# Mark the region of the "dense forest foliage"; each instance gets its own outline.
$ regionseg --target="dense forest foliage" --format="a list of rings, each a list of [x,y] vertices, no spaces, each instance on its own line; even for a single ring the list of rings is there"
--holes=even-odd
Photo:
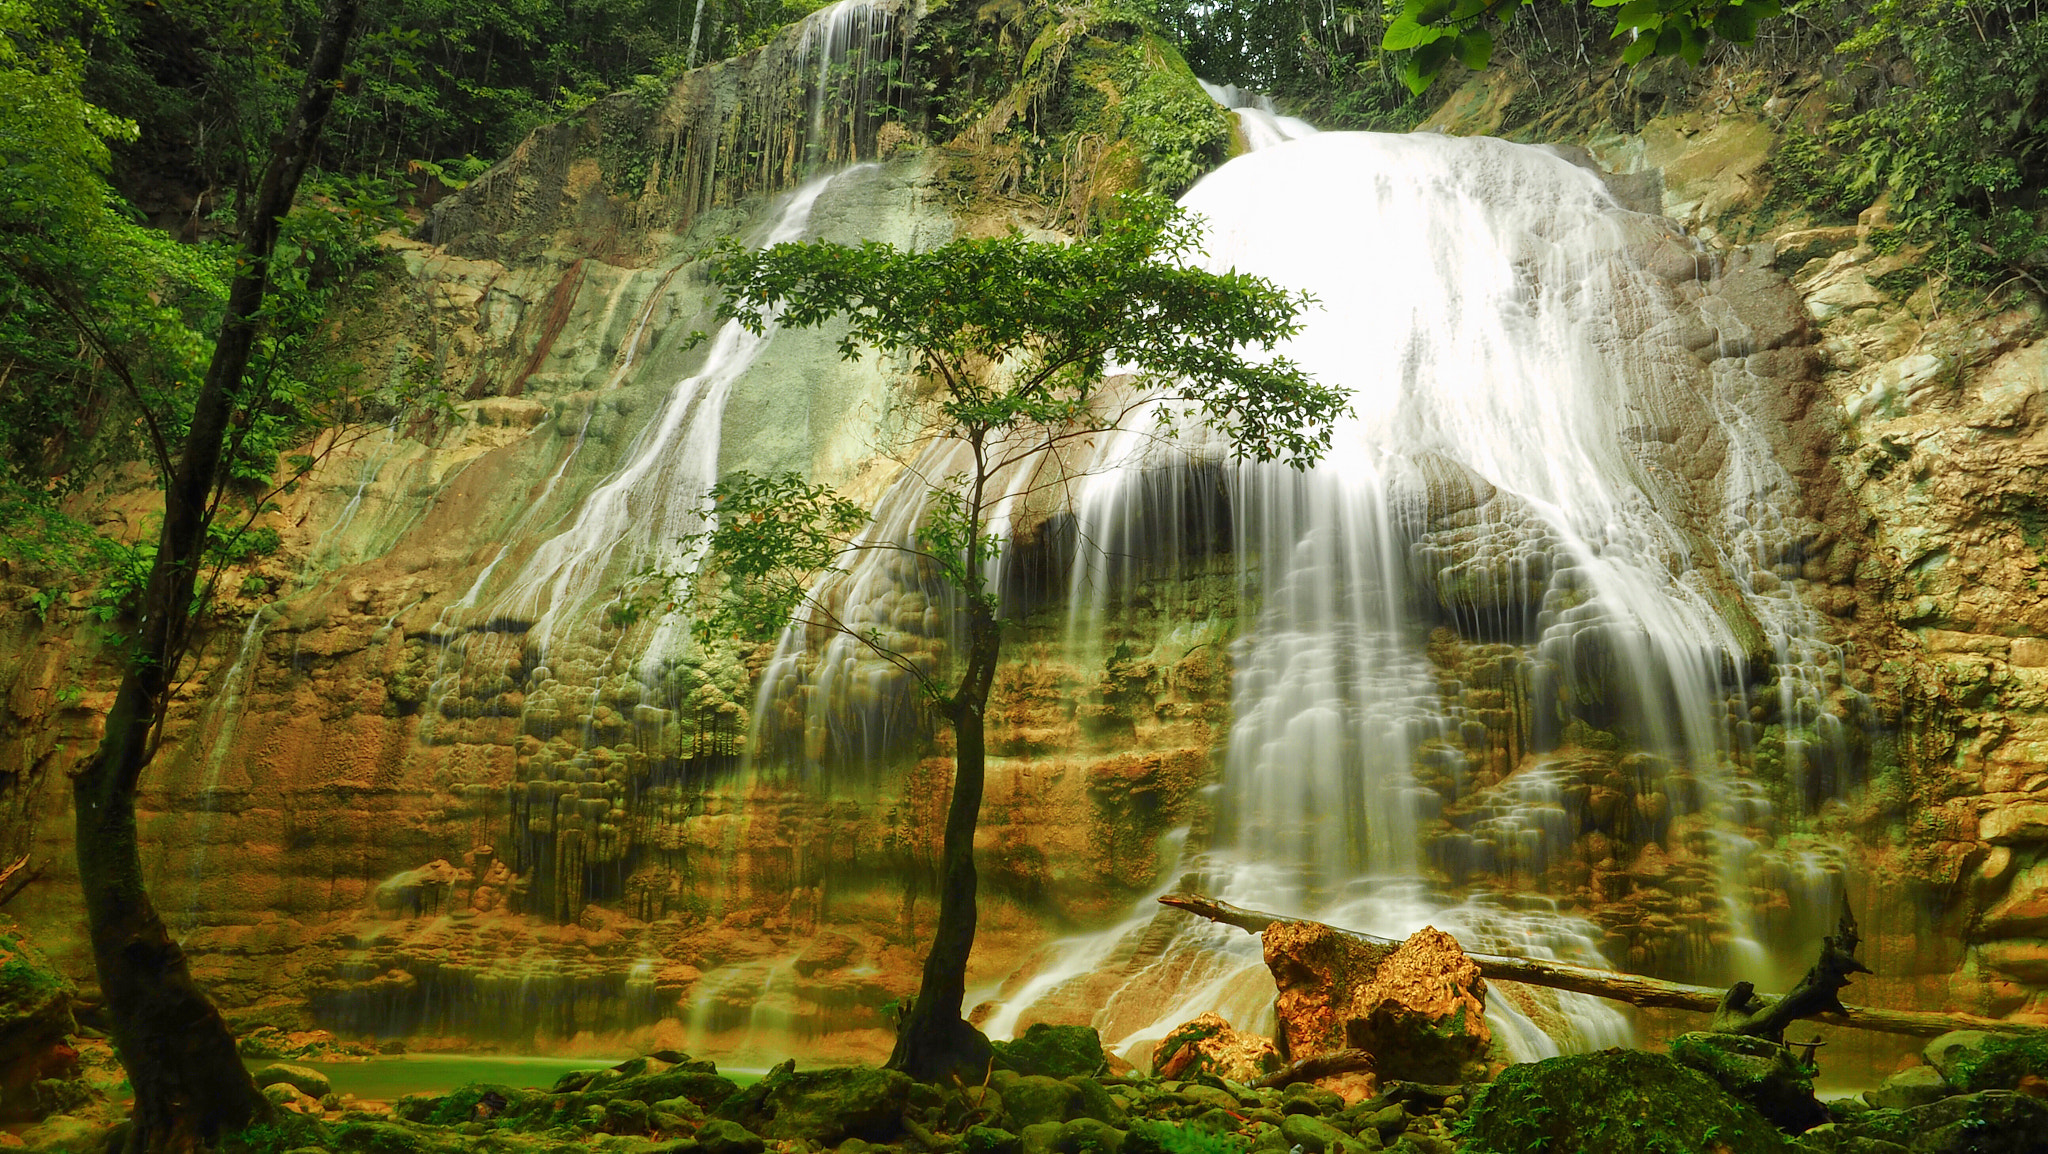
[[[59,514],[63,500],[119,464],[162,467],[219,317],[233,257],[222,239],[293,99],[319,15],[317,0],[0,0],[0,541],[0,556],[38,570],[56,598],[69,571],[104,576],[101,611],[120,612],[123,577],[148,558]],[[2048,12],[2038,0],[1808,0],[1777,14],[1775,0],[1751,0],[1747,17],[1711,0],[1349,3],[1327,0],[1093,0],[1118,23],[1153,29],[1174,42],[1200,76],[1266,91],[1324,127],[1410,128],[1475,64],[1525,77],[1545,100],[1580,99],[1628,57],[1677,56],[1656,68],[1818,71],[1837,79],[1824,123],[1793,131],[1771,165],[1780,196],[1819,223],[1846,220],[1886,196],[1902,242],[1930,244],[1930,262],[1952,281],[1986,293],[2048,278],[2041,258],[2048,179]],[[366,334],[320,320],[388,274],[374,236],[501,158],[528,130],[619,89],[657,100],[688,66],[745,52],[818,5],[814,0],[376,0],[366,5],[317,168],[286,231],[258,359],[262,401],[236,431],[232,457],[252,509],[280,479],[278,462],[316,426],[382,416],[394,403],[389,365],[368,385],[346,350]],[[990,83],[1068,10],[1016,0],[933,0],[924,61],[951,60],[914,78],[913,126],[942,140],[994,101]],[[225,552],[264,548],[264,540],[223,531]]]

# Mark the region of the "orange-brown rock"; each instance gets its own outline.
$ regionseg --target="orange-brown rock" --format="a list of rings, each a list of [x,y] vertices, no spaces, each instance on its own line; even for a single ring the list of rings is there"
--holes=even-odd
[[[1154,1049],[1152,1059],[1153,1075],[1163,1079],[1184,1079],[1203,1072],[1233,1081],[1248,1083],[1280,1069],[1284,1064],[1272,1040],[1258,1035],[1237,1031],[1222,1017],[1207,1012],[1169,1032]]]
[[[1315,923],[1279,923],[1264,930],[1265,960],[1278,986],[1279,1035],[1287,1057],[1295,1060],[1352,1046],[1375,1055],[1378,1077],[1440,1083],[1464,1080],[1480,1072],[1492,1037],[1484,1019],[1486,987],[1477,967],[1448,934],[1433,928],[1422,929],[1395,948],[1351,940]]]

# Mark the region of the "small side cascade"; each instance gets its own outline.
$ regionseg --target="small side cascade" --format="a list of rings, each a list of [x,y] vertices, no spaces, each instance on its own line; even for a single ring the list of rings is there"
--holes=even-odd
[[[592,107],[603,141],[598,158],[607,188],[621,199],[620,209],[639,226],[680,233],[707,210],[789,190],[831,169],[884,156],[893,142],[916,138],[926,128],[911,94],[917,91],[911,49],[916,27],[914,7],[903,0],[836,0],[745,55],[688,70],[659,101],[617,93]],[[544,131],[518,153],[436,207],[428,237],[499,231],[516,220],[532,224],[531,184],[557,184],[593,126],[572,120]]]
[[[1205,92],[1220,105],[1236,114],[1247,151],[1256,151],[1313,134],[1318,131],[1306,121],[1282,114],[1270,96],[1231,85],[1217,85],[1207,81],[1199,81]]]

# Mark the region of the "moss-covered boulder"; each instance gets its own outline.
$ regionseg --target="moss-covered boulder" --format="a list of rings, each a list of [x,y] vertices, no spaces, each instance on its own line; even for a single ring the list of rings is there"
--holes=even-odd
[[[283,1063],[271,1063],[254,1072],[253,1079],[259,1088],[280,1084],[289,1086],[300,1093],[316,1099],[323,1097],[333,1092],[331,1082],[324,1074],[305,1066]]]
[[[912,1079],[898,1071],[866,1067],[845,1067],[798,1071],[784,1067],[774,1071],[744,1093],[732,1096],[716,1113],[767,1138],[782,1140],[802,1139],[818,1145],[835,1146],[849,1137],[871,1142],[888,1142],[902,1135],[901,1117],[911,1095]]]
[[[990,1083],[1000,1096],[1006,1125],[1019,1132],[1029,1126],[1050,1122],[1063,1122],[1076,1115],[1082,1103],[1082,1093],[1078,1087],[1063,1080],[1042,1075],[998,1075]]]
[[[1927,1048],[1928,1055],[1940,1054],[1944,1061],[1934,1063],[1953,1085],[1963,1091],[2007,1090],[2018,1088],[2024,1079],[2048,1079],[2048,1034],[2004,1035],[1956,1032],[1935,1039]]]
[[[0,928],[0,1121],[34,1120],[52,1110],[52,1095],[38,1089],[40,1083],[76,1077],[78,1055],[67,1045],[67,1036],[76,1030],[70,1007],[75,990],[69,981],[37,951],[20,931]]]
[[[1667,1056],[1612,1048],[1593,1054],[1567,1056],[1509,1068],[1474,1098],[1465,1121],[1468,1154],[1668,1154],[1679,1151],[1725,1154],[1782,1154],[1787,1141],[1767,1119],[1704,1075]]]
[[[1814,1095],[1810,1071],[1789,1053],[1785,1046],[1765,1039],[1725,1033],[1691,1032],[1672,1039],[1669,1046],[1671,1056],[1684,1065],[1706,1075],[1729,1093],[1752,1106],[1782,1130],[1797,1134],[1828,1121],[1830,1116]]]
[[[1007,1042],[992,1042],[999,1067],[1025,1074],[1047,1075],[1054,1077],[1091,1076],[1103,1073],[1109,1063],[1097,1029],[1085,1026],[1056,1026],[1040,1023],[1032,1026],[1017,1038]]]
[[[1872,1109],[1802,1134],[1793,1149],[1808,1154],[2032,1154],[2048,1149],[2048,1100],[2008,1091],[1990,1091],[1953,1096],[1913,1109]]]

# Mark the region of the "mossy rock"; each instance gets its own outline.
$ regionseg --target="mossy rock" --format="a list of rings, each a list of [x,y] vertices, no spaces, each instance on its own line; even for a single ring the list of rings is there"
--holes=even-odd
[[[976,1125],[969,1128],[962,1137],[961,1149],[966,1154],[1022,1154],[1022,1142],[1018,1135],[1008,1130],[992,1126]]]
[[[888,1142],[900,1136],[902,1114],[911,1097],[912,1079],[898,1071],[866,1067],[843,1067],[804,1071],[778,1069],[745,1092],[732,1095],[716,1112],[767,1138],[782,1140],[801,1139],[819,1145],[833,1146],[850,1137],[872,1142]]]
[[[1955,1055],[1943,1071],[1957,1088],[1970,1092],[2014,1089],[2025,1076],[2048,1078],[2048,1034],[2033,1033],[2024,1035],[1989,1035]]]
[[[16,930],[0,931],[0,1064],[8,1063],[77,1031],[70,1010],[76,987]]]
[[[1715,1150],[1733,1154],[1781,1154],[1788,1149],[1785,1139],[1765,1117],[1700,1073],[1667,1056],[1631,1050],[1611,1049],[1592,1054],[1566,1056],[1509,1068],[1476,1096],[1464,1122],[1467,1154],[1679,1154]]]
[[[1797,1134],[1828,1121],[1830,1116],[1814,1095],[1810,1072],[1793,1057],[1783,1045],[1765,1039],[1725,1033],[1693,1032],[1674,1037],[1669,1044],[1670,1055],[1683,1065],[1703,1073],[1728,1092],[1750,1105],[1781,1129]]]
[[[1042,1075],[1006,1075],[993,1078],[991,1084],[1002,1100],[1004,1121],[1019,1132],[1033,1125],[1064,1122],[1075,1115],[1083,1102],[1083,1093],[1072,1083]]]
[[[736,1083],[722,1076],[685,1067],[625,1078],[602,1089],[603,1096],[614,1098],[628,1098],[651,1105],[666,1100],[680,1098],[686,1099],[704,1110],[715,1110],[732,1097],[739,1089]]]
[[[1101,1074],[1107,1065],[1107,1058],[1096,1028],[1083,1026],[1055,1026],[1041,1023],[1031,1026],[1022,1036],[1007,1042],[992,1042],[999,1066],[1023,1074],[1035,1074],[1055,1077],[1090,1076]]]
[[[1909,1110],[1874,1109],[1803,1135],[1795,1149],[1825,1154],[1875,1154],[1900,1148],[1913,1154],[2039,1154],[2048,1140],[2048,1101],[2009,1091],[1990,1091],[1954,1096]]]

